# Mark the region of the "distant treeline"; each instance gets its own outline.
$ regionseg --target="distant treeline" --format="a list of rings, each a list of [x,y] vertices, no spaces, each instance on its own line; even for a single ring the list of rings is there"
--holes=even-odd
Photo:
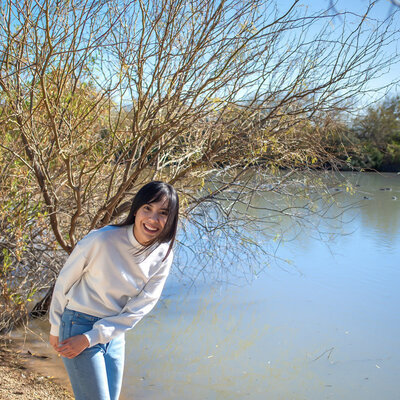
[[[336,154],[337,158],[342,161],[341,166],[344,169],[353,168],[365,170],[375,170],[383,172],[396,172],[400,171],[400,96],[387,98],[381,102],[369,107],[366,112],[346,122],[338,116],[330,121],[329,127],[326,131],[326,143],[330,151]]]

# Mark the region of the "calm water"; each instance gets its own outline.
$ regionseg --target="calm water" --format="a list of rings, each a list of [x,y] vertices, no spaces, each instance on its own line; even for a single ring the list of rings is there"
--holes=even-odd
[[[294,400],[347,399],[400,399],[400,312],[400,175],[347,174],[357,186],[355,195],[337,192],[338,207],[351,202],[360,202],[340,220],[324,222],[319,225],[324,241],[316,240],[316,230],[305,228],[296,232],[295,239],[278,244],[277,255],[292,262],[265,263],[265,269],[249,282],[231,280],[229,285],[214,283],[212,275],[188,290],[188,283],[175,275],[169,278],[163,298],[151,315],[127,335],[127,360],[122,399],[148,400],[187,399],[193,400],[214,399]]]

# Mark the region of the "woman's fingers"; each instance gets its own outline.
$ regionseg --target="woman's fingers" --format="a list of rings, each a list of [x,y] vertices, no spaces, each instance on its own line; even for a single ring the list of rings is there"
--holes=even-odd
[[[78,335],[69,338],[61,342],[57,350],[62,356],[69,358],[73,358],[80,354],[84,350],[90,345],[87,339],[84,335]]]
[[[49,338],[49,342],[52,347],[57,351],[58,351],[59,340],[58,336],[50,335]]]
[[[69,359],[76,357],[78,354],[69,351],[65,353],[61,353],[62,356],[67,358],[71,358]]]

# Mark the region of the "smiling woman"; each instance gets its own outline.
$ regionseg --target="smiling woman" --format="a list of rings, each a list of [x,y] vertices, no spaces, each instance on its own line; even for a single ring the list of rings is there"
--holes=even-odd
[[[155,243],[170,243],[166,257],[167,257],[172,248],[176,235],[178,219],[179,203],[177,195],[174,188],[170,185],[159,181],[153,181],[141,188],[133,199],[129,214],[124,222],[117,226],[122,226],[133,225],[134,233],[136,239],[142,246],[150,246]]]
[[[137,212],[135,217],[134,234],[140,244],[145,245],[155,239],[163,230],[168,218],[168,199],[165,198],[157,202],[143,205]]]
[[[70,379],[76,400],[118,400],[121,388],[124,363],[125,332],[133,327],[154,307],[160,296],[171,267],[173,255],[172,250],[177,228],[179,205],[178,197],[174,188],[170,184],[154,181],[141,188],[133,200],[130,212],[125,222],[119,225],[111,225],[92,231],[78,243],[68,259],[57,280],[50,310],[50,321],[51,325],[50,342],[53,347],[62,357]]]

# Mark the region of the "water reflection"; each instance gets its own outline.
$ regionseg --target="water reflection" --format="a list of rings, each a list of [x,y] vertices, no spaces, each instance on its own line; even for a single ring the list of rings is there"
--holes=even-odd
[[[380,174],[366,173],[356,178],[359,185],[357,189],[356,195],[360,200],[364,200],[360,208],[359,207],[361,225],[364,232],[373,235],[377,235],[377,242],[384,246],[392,242],[396,241],[400,231],[400,175],[394,174]],[[365,200],[365,196],[370,200]]]

